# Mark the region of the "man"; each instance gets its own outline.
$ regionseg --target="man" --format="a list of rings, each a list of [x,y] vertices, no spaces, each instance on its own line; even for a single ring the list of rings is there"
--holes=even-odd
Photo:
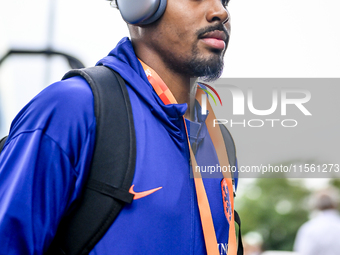
[[[313,206],[318,212],[317,216],[301,226],[298,232],[295,240],[294,249],[300,255],[315,255],[313,254],[334,255],[339,254],[340,248],[339,238],[340,232],[340,217],[337,209],[339,201],[338,191],[335,189],[328,189],[319,191],[314,194],[314,202]]]
[[[228,44],[230,29],[229,14],[226,8],[228,1],[214,0],[195,1],[189,0],[167,0],[165,11],[158,20],[146,25],[129,24],[131,40],[123,38],[108,56],[99,61],[97,65],[104,65],[118,72],[125,81],[131,102],[136,132],[137,154],[135,173],[131,193],[138,194],[132,204],[125,206],[110,228],[89,254],[206,254],[209,249],[208,254],[226,254],[228,247],[235,250],[234,244],[227,246],[230,239],[229,226],[231,215],[226,213],[225,203],[233,198],[224,195],[234,193],[221,184],[221,179],[203,179],[206,195],[209,202],[208,215],[213,221],[207,228],[214,229],[212,235],[204,233],[206,224],[201,222],[202,212],[196,196],[197,184],[190,176],[190,154],[185,127],[190,125],[190,141],[197,144],[196,155],[197,164],[216,165],[219,157],[204,123],[206,117],[202,115],[189,96],[195,89],[189,78],[204,77],[209,80],[217,79],[222,71],[224,54]],[[91,90],[86,81],[78,76],[50,85],[31,101],[14,119],[8,139],[0,156],[0,254],[41,254],[47,250],[53,239],[62,218],[69,213],[80,196],[89,171],[95,140],[96,122],[93,109],[93,98]],[[156,91],[159,83],[168,87],[166,98]],[[206,243],[211,238],[216,240],[212,247]],[[141,192],[150,190],[150,194],[140,196]],[[188,108],[189,104],[193,105],[192,114]],[[235,232],[231,223],[231,233]]]

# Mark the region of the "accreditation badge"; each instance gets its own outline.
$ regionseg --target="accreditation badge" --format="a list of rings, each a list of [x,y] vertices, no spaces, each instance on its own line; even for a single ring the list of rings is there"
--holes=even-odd
[[[228,188],[226,178],[222,179],[221,184],[222,195],[224,211],[226,218],[229,224],[230,224],[232,217],[232,210],[230,197],[230,193]]]

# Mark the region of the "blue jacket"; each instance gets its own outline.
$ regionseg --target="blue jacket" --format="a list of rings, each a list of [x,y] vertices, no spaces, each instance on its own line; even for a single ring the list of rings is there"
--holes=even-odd
[[[61,218],[70,211],[73,202],[79,197],[88,173],[94,147],[96,123],[93,108],[93,98],[91,90],[86,81],[78,76],[50,85],[25,106],[13,121],[9,137],[0,156],[0,254],[42,254],[52,241]],[[135,193],[162,187],[148,196],[135,200],[124,208],[105,235],[97,244],[90,254],[187,254],[206,254],[204,241],[193,180],[190,176],[189,153],[185,129],[182,117],[187,108],[187,104],[171,105],[164,105],[157,95],[148,81],[143,69],[135,55],[130,40],[124,37],[110,54],[98,62],[115,70],[125,79],[132,106],[136,133],[137,149],[136,169],[133,182]],[[220,252],[226,255],[229,227],[223,209],[221,185],[221,178],[203,179],[211,209]],[[205,118],[198,113],[197,120],[193,122],[186,121],[190,128],[190,140],[199,143],[197,153],[198,165],[216,165],[217,157],[204,123]]]

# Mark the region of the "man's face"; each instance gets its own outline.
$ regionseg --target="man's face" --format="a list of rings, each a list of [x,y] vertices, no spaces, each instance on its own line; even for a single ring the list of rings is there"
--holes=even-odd
[[[158,53],[169,68],[177,72],[186,74],[192,77],[200,77],[205,76],[206,80],[213,80],[219,77],[223,68],[223,57],[228,44],[230,31],[229,14],[224,5],[230,0],[168,0],[167,8],[163,16],[156,23],[144,28],[145,32],[143,38],[149,46]]]

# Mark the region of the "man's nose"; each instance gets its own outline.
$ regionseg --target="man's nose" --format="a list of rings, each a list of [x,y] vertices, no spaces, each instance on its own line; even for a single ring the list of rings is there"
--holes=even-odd
[[[211,22],[217,21],[222,23],[223,24],[229,21],[230,17],[230,14],[228,10],[223,5],[221,0],[211,0],[209,4],[209,9],[207,13],[207,19],[210,23]]]

